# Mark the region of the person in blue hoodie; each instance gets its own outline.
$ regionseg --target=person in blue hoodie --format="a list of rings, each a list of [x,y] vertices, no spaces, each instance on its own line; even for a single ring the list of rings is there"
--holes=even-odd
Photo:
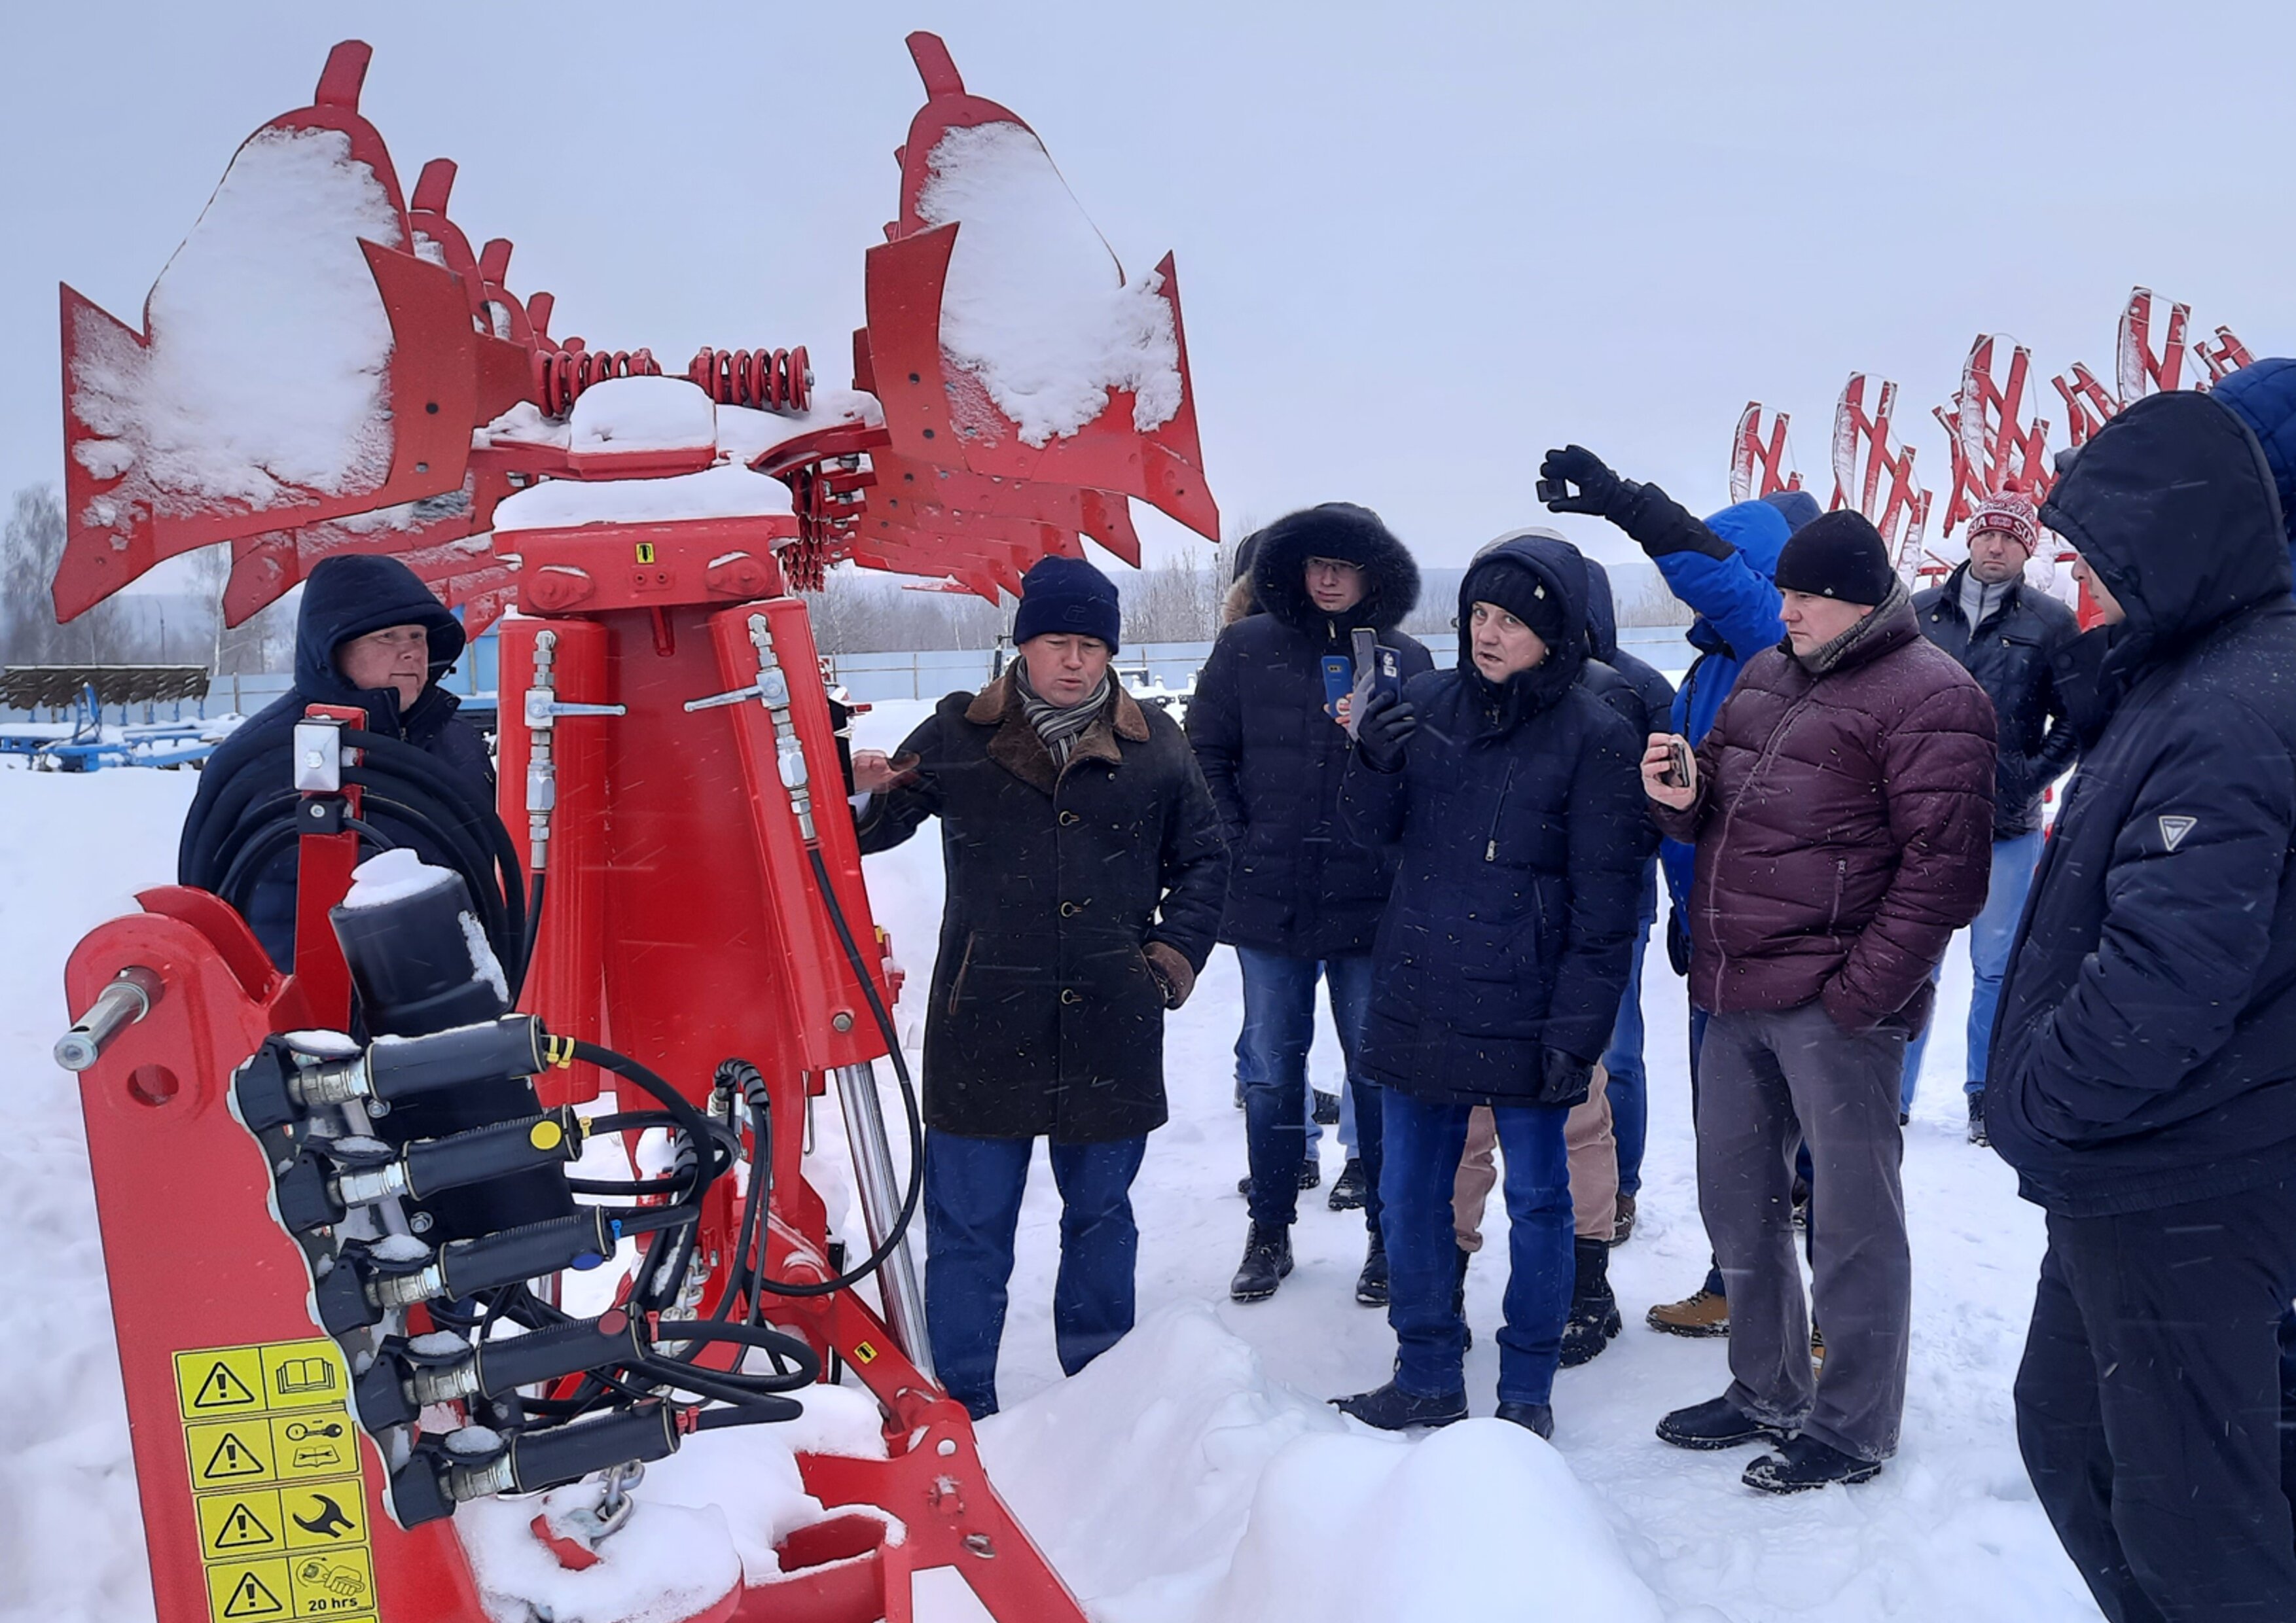
[[[1791,536],[1821,512],[1816,498],[1799,489],[1733,504],[1701,521],[1656,485],[1623,479],[1593,452],[1574,445],[1548,452],[1540,469],[1541,495],[1552,511],[1597,515],[1618,526],[1649,555],[1669,590],[1697,616],[1685,636],[1696,652],[1672,703],[1671,728],[1696,748],[1718,714],[1746,661],[1785,639],[1781,596],[1774,582],[1778,555]],[[1711,1266],[1700,1289],[1682,1301],[1652,1306],[1645,1319],[1653,1329],[1690,1336],[1718,1336],[1728,1333],[1728,1307],[1718,1268]],[[1660,862],[1673,906],[1667,936],[1669,958],[1677,973],[1687,972],[1688,942],[1682,923],[1691,888],[1693,850],[1685,843],[1667,840],[1660,848]],[[1693,1004],[1690,1015],[1689,1057],[1695,1096],[1699,1045],[1707,1016]]]
[[[283,742],[311,703],[365,709],[368,731],[406,742],[437,761],[443,791],[439,802],[466,824],[493,818],[494,774],[483,738],[456,714],[461,701],[438,684],[464,651],[465,635],[459,621],[405,563],[388,556],[340,555],[318,562],[306,579],[299,611],[293,689],[242,725],[209,758],[184,828],[179,852],[179,877],[184,884],[213,884],[211,857],[226,830],[211,819],[244,766]],[[296,927],[297,852],[291,844],[265,865],[239,905],[258,939],[278,968],[292,968]],[[370,806],[365,820],[398,845],[411,847],[427,863],[456,869],[464,865],[422,831],[400,821],[386,807]],[[479,849],[508,841],[496,824],[472,835]]]

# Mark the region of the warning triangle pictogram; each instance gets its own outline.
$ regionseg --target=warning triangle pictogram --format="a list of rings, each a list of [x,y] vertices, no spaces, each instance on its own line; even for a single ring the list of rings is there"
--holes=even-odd
[[[212,1546],[218,1550],[267,1545],[275,1542],[275,1535],[267,1529],[244,1503],[235,1505],[217,1535]]]
[[[258,1401],[255,1395],[225,1363],[217,1361],[203,1379],[192,1406],[195,1409],[254,1406]]]
[[[264,1618],[285,1613],[287,1608],[260,1580],[253,1571],[243,1572],[220,1614],[226,1619]]]
[[[242,1477],[260,1477],[267,1474],[267,1467],[263,1460],[240,1441],[234,1433],[226,1431],[201,1473],[202,1481],[212,1481]]]

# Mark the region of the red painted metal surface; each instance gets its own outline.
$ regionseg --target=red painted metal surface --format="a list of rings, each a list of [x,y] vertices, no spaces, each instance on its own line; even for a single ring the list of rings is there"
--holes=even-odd
[[[1729,489],[1733,504],[1803,488],[1801,473],[1786,469],[1789,413],[1776,413],[1767,438],[1760,429],[1763,408],[1759,402],[1749,402],[1734,433]]]

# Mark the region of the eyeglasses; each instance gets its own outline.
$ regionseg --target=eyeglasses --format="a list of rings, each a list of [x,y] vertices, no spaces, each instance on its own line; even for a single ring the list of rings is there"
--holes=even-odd
[[[1305,561],[1305,569],[1311,573],[1325,573],[1351,578],[1361,573],[1361,566],[1349,561],[1312,556]]]

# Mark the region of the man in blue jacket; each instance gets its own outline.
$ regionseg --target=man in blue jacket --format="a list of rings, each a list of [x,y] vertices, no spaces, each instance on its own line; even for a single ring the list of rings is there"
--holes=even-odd
[[[2296,1529],[2279,1475],[2276,1329],[2296,1289],[2296,603],[2275,473],[2251,430],[2214,397],[2178,391],[2137,400],[2097,432],[2050,494],[2041,521],[2070,542],[2105,620],[2059,654],[2058,678],[2084,754],[2043,858],[2001,996],[1984,1104],[1991,1143],[2019,1171],[2021,1193],[2046,1209],[2049,1242],[2015,1397],[2021,1449],[2044,1508],[2105,1614],[2114,1619],[2296,1618]]]
[[[1774,582],[1779,554],[1788,538],[1820,513],[1816,499],[1798,489],[1734,504],[1700,521],[1657,486],[1623,479],[1590,451],[1576,445],[1548,452],[1540,470],[1541,485],[1562,487],[1546,503],[1553,511],[1601,515],[1622,529],[1649,555],[1670,591],[1697,615],[1686,635],[1696,654],[1673,701],[1670,729],[1696,748],[1710,727],[1748,660],[1785,640],[1781,596]],[[1681,1301],[1653,1306],[1645,1317],[1652,1328],[1691,1337],[1720,1336],[1729,1332],[1728,1307],[1719,1268],[1712,1266],[1701,1288]],[[1668,930],[1669,956],[1677,973],[1687,973],[1689,942],[1683,926],[1693,878],[1693,847],[1669,839],[1659,854],[1673,907]],[[1697,1090],[1699,1046],[1708,1015],[1693,1004],[1690,1011],[1689,1054],[1693,1097]]]

